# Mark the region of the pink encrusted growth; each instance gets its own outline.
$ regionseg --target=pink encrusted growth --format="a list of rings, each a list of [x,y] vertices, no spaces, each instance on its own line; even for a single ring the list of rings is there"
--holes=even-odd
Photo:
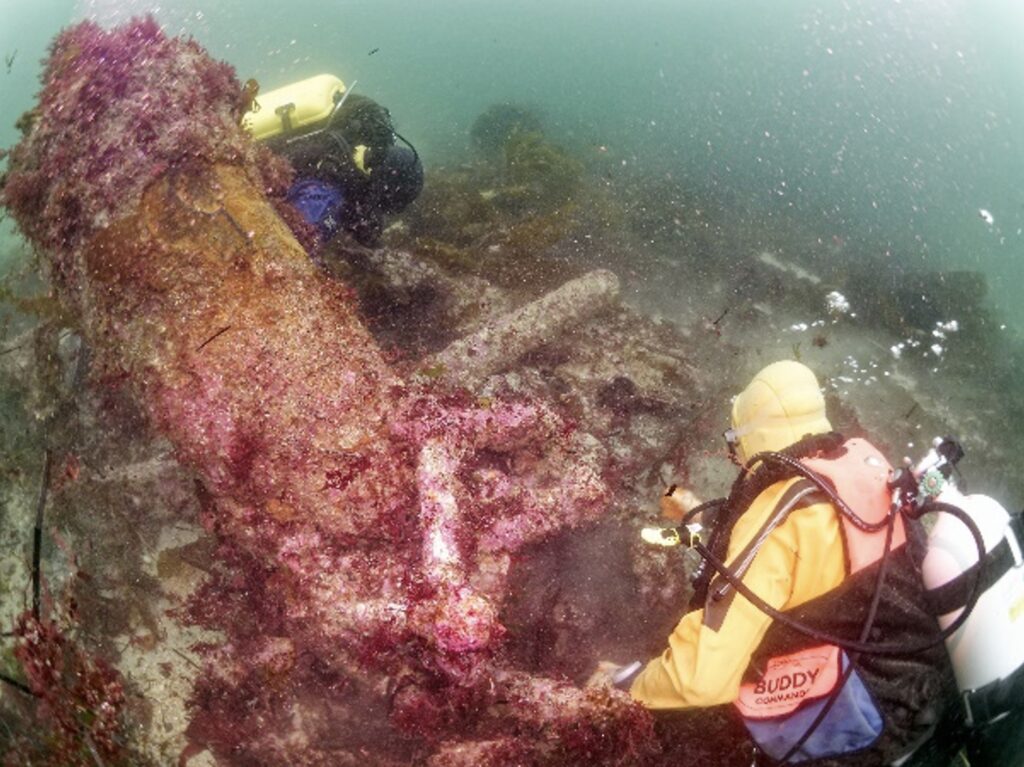
[[[11,210],[28,239],[62,256],[51,265],[57,285],[75,292],[81,277],[77,254],[85,240],[135,206],[145,188],[169,169],[196,161],[244,164],[251,177],[266,193],[283,193],[291,174],[289,166],[239,130],[242,88],[231,65],[211,59],[196,41],[167,37],[153,18],[147,17],[109,31],[87,21],[66,29],[54,40],[43,76],[43,85],[27,137],[11,152],[9,173],[0,201]]]
[[[442,743],[428,761],[429,767],[462,767],[470,765],[493,765],[528,764],[540,767],[574,767],[578,765],[602,765],[606,767],[640,767],[654,763],[660,751],[651,718],[639,704],[630,701],[624,693],[603,688],[580,689],[568,683],[515,672],[498,673],[493,681],[501,699],[507,702],[509,715],[516,723],[517,737],[480,738],[473,740],[454,739]]]
[[[441,648],[449,652],[484,649],[504,632],[497,623],[497,612],[504,594],[508,555],[556,530],[592,521],[606,508],[607,490],[599,474],[604,452],[541,403],[491,402],[484,405],[467,405],[424,397],[412,400],[406,419],[394,423],[395,432],[419,445],[417,473],[419,516],[423,529],[421,568],[428,581],[441,595],[428,614],[427,629]]]

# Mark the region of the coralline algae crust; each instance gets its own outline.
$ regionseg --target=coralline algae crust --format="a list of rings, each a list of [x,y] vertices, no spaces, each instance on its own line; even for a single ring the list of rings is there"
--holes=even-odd
[[[88,21],[64,30],[53,42],[42,79],[43,85],[27,137],[13,151],[1,201],[11,210],[29,240],[48,250],[63,252],[51,270],[59,286],[74,292],[80,278],[76,255],[86,239],[136,206],[145,187],[169,169],[192,161],[240,163],[264,191],[285,189],[291,169],[237,128],[243,107],[242,90],[231,65],[211,59],[196,41],[167,37],[150,17],[108,31]]]

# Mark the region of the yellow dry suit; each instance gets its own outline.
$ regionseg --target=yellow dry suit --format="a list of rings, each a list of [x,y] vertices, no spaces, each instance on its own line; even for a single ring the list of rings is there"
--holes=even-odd
[[[654,710],[734,704],[763,755],[786,764],[818,758],[842,764],[886,765],[913,751],[927,737],[955,690],[945,651],[939,646],[911,657],[855,655],[777,623],[718,576],[706,585],[697,609],[684,616],[670,636],[667,649],[644,668],[630,686],[632,696]],[[721,518],[720,556],[743,583],[770,606],[830,634],[858,642],[874,593],[888,535],[888,463],[864,440],[801,438],[832,431],[814,373],[796,362],[782,362],[765,368],[734,402],[732,434],[745,461],[766,450],[796,449],[792,443],[814,445],[825,454],[801,456],[801,463],[818,474],[861,520],[876,526],[870,533],[839,513],[818,485],[799,475],[776,478],[761,465],[735,487]],[[917,644],[935,633],[934,620],[924,607],[918,571],[908,552],[902,519],[893,522],[885,578],[868,640]]]

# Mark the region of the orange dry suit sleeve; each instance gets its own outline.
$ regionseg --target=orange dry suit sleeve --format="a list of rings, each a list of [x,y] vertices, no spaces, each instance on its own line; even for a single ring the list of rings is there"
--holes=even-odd
[[[668,649],[648,663],[631,685],[631,696],[651,709],[672,709],[709,706],[733,702],[738,697],[740,684],[752,656],[772,622],[771,618],[727,585],[725,595],[717,601],[709,599],[709,607],[686,614],[669,637]],[[768,533],[748,563],[737,560],[752,539],[764,535],[763,527],[777,512],[790,487],[801,480],[796,478],[774,484],[759,495],[736,523],[729,543],[727,561],[732,569],[742,572],[742,581],[764,601],[779,610],[794,608],[839,586],[845,577],[845,554],[839,519],[831,504],[817,501],[821,495],[808,495],[805,505],[798,505]],[[711,584],[713,593],[722,581]]]

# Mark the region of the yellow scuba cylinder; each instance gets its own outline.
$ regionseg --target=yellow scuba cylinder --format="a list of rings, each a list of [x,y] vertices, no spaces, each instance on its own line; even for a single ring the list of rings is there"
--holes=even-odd
[[[958,684],[967,701],[972,693],[1024,669],[1024,553],[1021,549],[1020,535],[1022,531],[1019,518],[1012,517],[1000,503],[985,495],[961,493],[951,478],[937,469],[944,463],[938,442],[914,471],[919,480],[922,494],[960,509],[968,515],[978,528],[987,550],[984,565],[978,568],[979,547],[964,523],[949,514],[940,513],[929,535],[922,573],[928,598],[943,630],[961,615],[980,571],[980,595],[967,619],[945,642]]]
[[[347,92],[346,84],[338,77],[328,74],[320,74],[257,96],[254,100],[252,109],[244,115],[242,125],[257,140],[265,140],[284,134],[301,133],[325,123],[330,117]]]

